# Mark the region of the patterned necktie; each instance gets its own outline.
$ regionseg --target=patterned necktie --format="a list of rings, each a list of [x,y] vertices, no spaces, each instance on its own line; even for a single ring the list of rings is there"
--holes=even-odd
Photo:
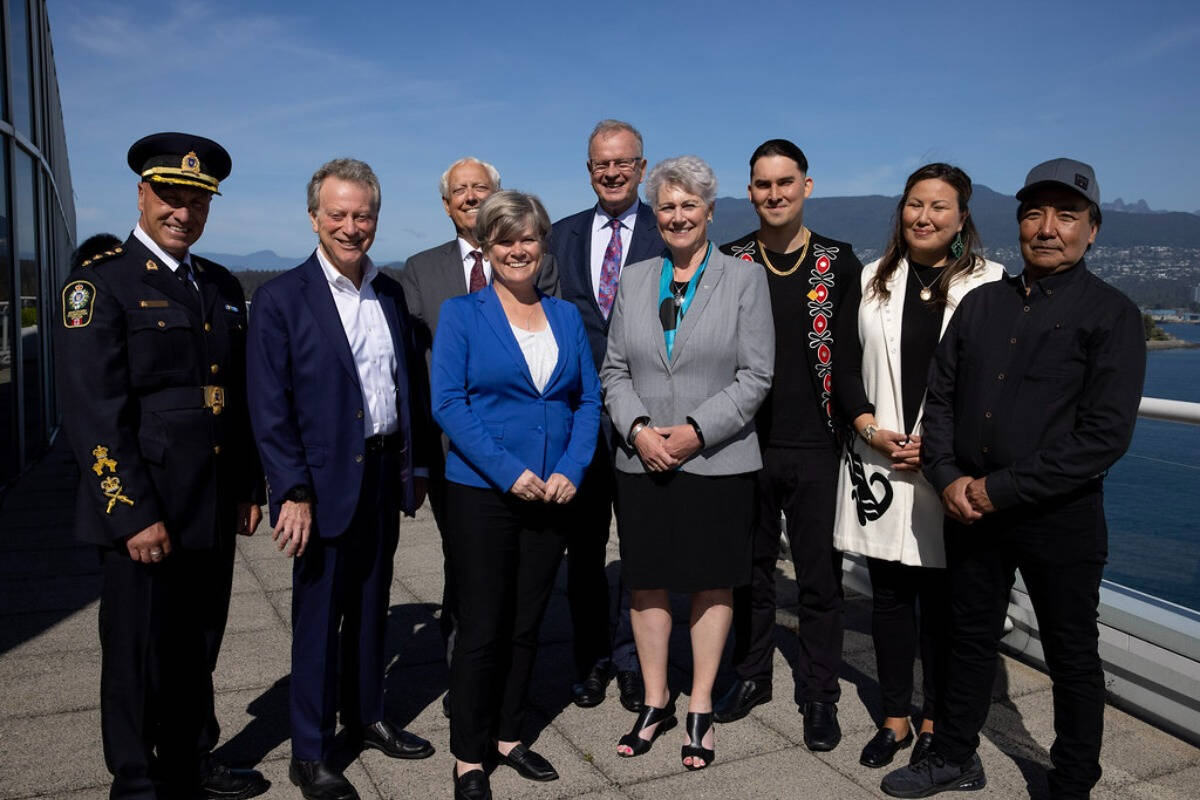
[[[612,228],[612,234],[605,251],[601,269],[598,291],[598,304],[605,319],[609,317],[615,298],[622,256],[622,242],[620,232],[621,222],[614,218],[606,225]]]
[[[469,278],[468,292],[473,293],[483,288],[486,284],[483,268],[482,255],[480,251],[476,250],[472,250],[469,255],[474,259]]]

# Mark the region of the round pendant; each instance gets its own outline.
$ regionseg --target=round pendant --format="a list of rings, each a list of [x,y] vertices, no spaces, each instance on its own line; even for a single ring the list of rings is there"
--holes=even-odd
[[[923,288],[919,292],[920,299],[925,302],[929,302],[933,296],[932,290],[929,288]]]

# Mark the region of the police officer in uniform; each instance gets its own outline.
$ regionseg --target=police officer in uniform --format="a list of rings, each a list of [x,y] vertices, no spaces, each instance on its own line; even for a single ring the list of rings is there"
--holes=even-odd
[[[158,133],[139,140],[129,150],[128,163],[138,175],[138,223],[127,241],[73,269],[61,293],[61,317],[56,326],[58,380],[64,407],[64,427],[81,470],[77,507],[77,536],[98,546],[103,576],[100,611],[102,731],[106,764],[114,776],[110,798],[248,798],[265,792],[270,785],[257,771],[229,769],[209,756],[219,737],[211,682],[225,626],[231,587],[235,534],[251,535],[260,520],[261,473],[250,430],[245,390],[246,309],[241,285],[225,268],[188,252],[204,230],[212,196],[231,169],[230,155],[215,141],[182,133]]]

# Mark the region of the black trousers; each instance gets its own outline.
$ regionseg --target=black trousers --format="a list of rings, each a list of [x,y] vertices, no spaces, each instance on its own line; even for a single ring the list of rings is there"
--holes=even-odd
[[[213,549],[191,550],[177,548],[159,563],[148,565],[133,561],[124,547],[99,549],[103,576],[99,621],[102,654],[101,675],[101,726],[106,765],[114,777],[110,797],[136,800],[188,795],[194,788],[205,759],[218,742],[220,730],[215,716],[212,679],[225,629],[231,589],[234,546],[230,536]]]
[[[798,625],[798,658],[795,670],[795,698],[798,705],[810,701],[837,702],[841,696],[838,682],[843,636],[842,554],[833,548],[833,530],[839,461],[837,451],[832,447],[815,449],[766,448],[763,454],[764,466],[757,476],[759,523],[754,535],[751,585],[734,589],[734,665],[740,679],[770,681],[772,672],[773,632],[775,621],[775,569],[778,556],[781,510],[786,517],[786,531],[799,590]]]
[[[906,565],[898,562],[866,558],[872,585],[872,636],[885,717],[908,717],[912,709],[913,664],[919,642],[922,667],[923,702],[920,719],[936,720],[936,702],[945,681],[945,664],[948,647],[949,609],[949,581],[946,569]]]
[[[385,640],[394,558],[399,536],[399,508],[393,487],[398,484],[400,465],[394,453],[368,452],[358,502],[349,528],[338,537],[311,536],[304,553],[293,564],[292,623],[292,670],[289,693],[293,756],[302,760],[327,760],[332,752],[339,707],[343,724],[350,728],[376,723],[384,718]]]
[[[1048,778],[1053,798],[1086,798],[1100,776],[1099,753],[1102,739],[1105,687],[1098,647],[1097,613],[1101,576],[1107,553],[1107,535],[1101,492],[1093,490],[1064,502],[998,513],[966,527],[947,519],[945,535],[951,593],[952,634],[943,712],[939,716],[935,748],[949,760],[966,760],[975,750],[987,715],[1009,595],[1016,568],[1020,570],[1035,613],[1052,686],[1056,740],[1049,751],[1053,767]]]
[[[520,741],[528,685],[534,662],[540,625],[565,548],[565,510],[559,506],[523,501],[496,490],[466,486],[451,481],[447,483],[447,541],[453,573],[458,589],[458,624],[450,676],[451,718],[450,744],[453,755],[468,763],[481,763],[489,750],[491,740]]]
[[[581,680],[600,661],[611,658],[616,668],[622,671],[639,671],[629,612],[629,592],[622,586],[618,591],[615,630],[610,621],[612,617],[608,578],[605,571],[607,556],[606,552],[616,494],[614,467],[602,429],[593,459],[586,472],[576,497],[568,506],[567,545],[567,596],[573,631],[573,655],[578,676]]]

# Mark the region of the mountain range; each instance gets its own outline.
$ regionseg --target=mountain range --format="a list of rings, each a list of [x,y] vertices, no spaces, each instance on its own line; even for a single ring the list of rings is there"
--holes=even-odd
[[[805,224],[827,237],[849,242],[858,250],[879,252],[885,245],[898,196],[867,195],[811,198],[805,202]],[[1150,211],[1144,200],[1128,205],[1119,199],[1103,206],[1103,225],[1097,243],[1109,247],[1163,246],[1200,249],[1200,215],[1183,212]],[[1016,201],[1011,195],[1000,193],[976,183],[971,203],[971,212],[986,248],[992,249],[1016,246]],[[723,197],[717,199],[713,222],[710,226],[710,239],[719,243],[730,241],[758,228],[758,217],[746,198]],[[288,269],[303,261],[303,257],[284,257],[268,249],[244,255],[211,253],[199,254],[237,270],[257,270],[274,271]],[[400,268],[401,261],[380,266]]]

